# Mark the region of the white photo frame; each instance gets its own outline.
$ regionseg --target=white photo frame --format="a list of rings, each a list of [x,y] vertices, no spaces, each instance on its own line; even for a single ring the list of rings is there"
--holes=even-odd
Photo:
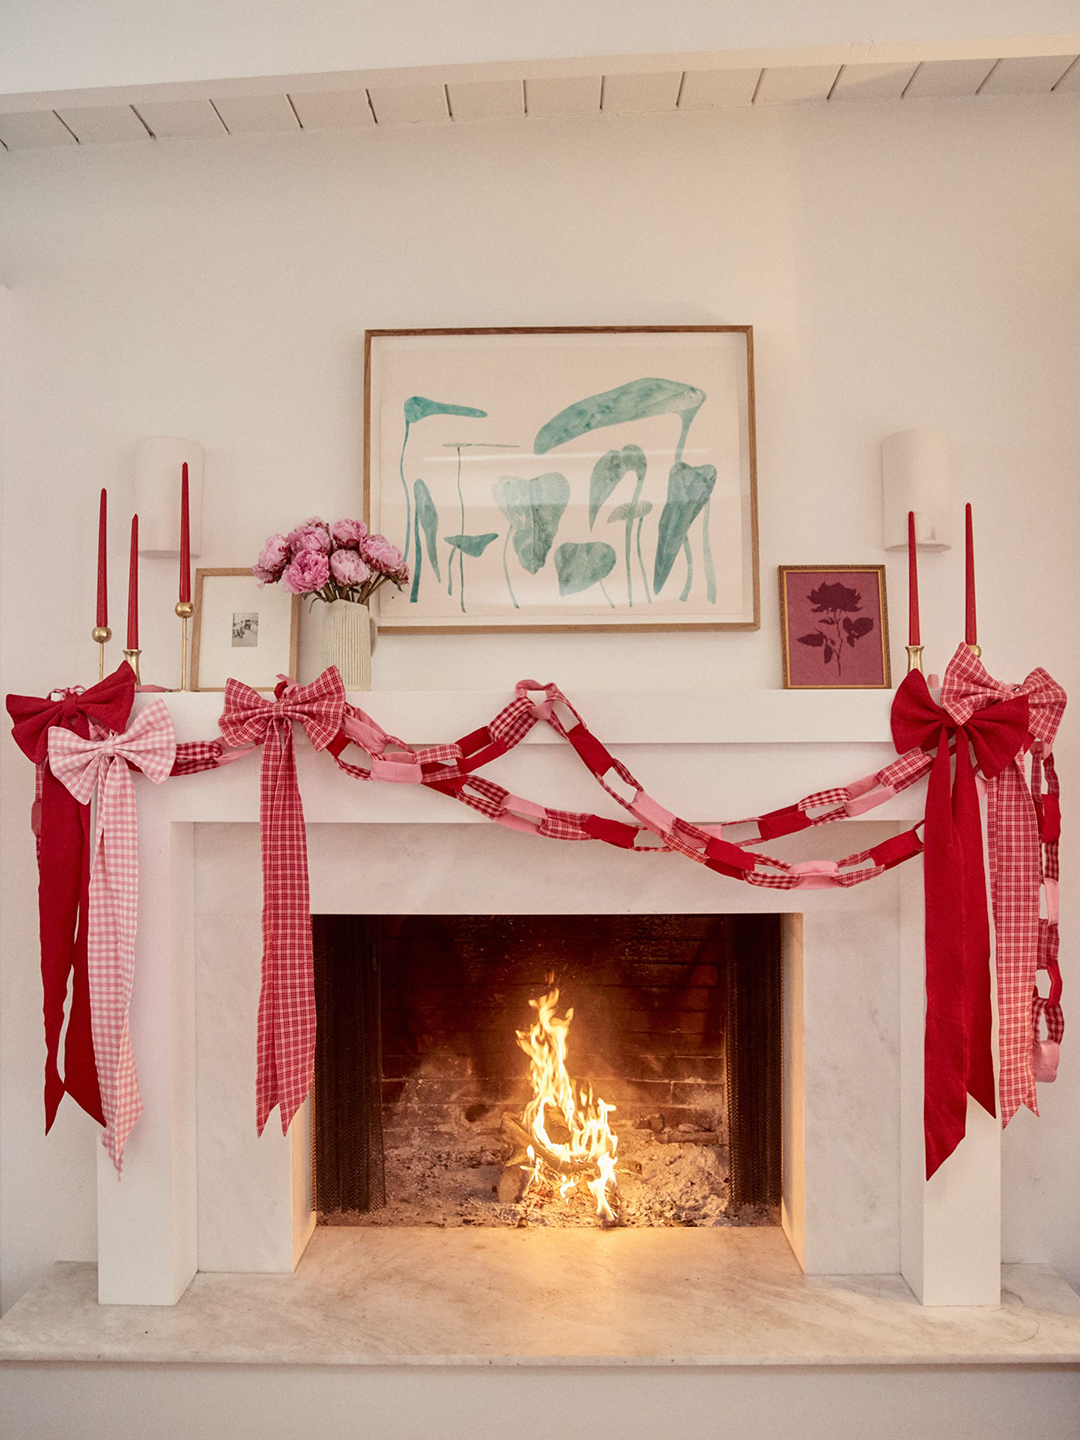
[[[278,585],[259,586],[250,568],[201,568],[196,571],[194,629],[190,683],[193,691],[224,691],[226,679],[235,678],[262,692],[274,690],[279,672],[295,678],[298,655],[300,596],[289,595]]]

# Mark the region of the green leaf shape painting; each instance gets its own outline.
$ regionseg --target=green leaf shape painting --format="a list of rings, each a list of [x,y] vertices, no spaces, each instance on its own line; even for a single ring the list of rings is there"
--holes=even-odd
[[[610,450],[599,459],[593,469],[590,481],[589,525],[591,529],[601,508],[616,488],[624,475],[631,472],[637,474],[637,485],[635,491],[635,501],[640,491],[647,467],[647,461],[644,451],[635,444],[628,444],[620,450]]]
[[[415,603],[419,595],[422,560],[420,545],[421,530],[426,543],[427,555],[439,582],[441,577],[438,555],[438,512],[429,488],[423,478],[418,478],[414,485],[417,538],[416,560],[410,602]]]
[[[459,606],[462,613],[466,613],[465,598],[465,578],[464,557],[479,558],[490,544],[499,538],[497,531],[481,534],[460,534],[444,537],[445,541],[457,555],[459,566]],[[453,573],[454,557],[453,552],[448,562],[448,595],[453,596]]]
[[[472,558],[477,558],[482,555],[487,546],[498,538],[497,531],[476,535],[456,535],[444,537],[446,543],[455,549]]]
[[[632,503],[635,507],[640,498],[647,466],[647,459],[641,447],[631,443],[618,450],[610,450],[598,460],[593,469],[590,481],[590,500],[589,523],[592,528],[599,510],[615,489],[625,474],[634,473],[637,477]],[[632,607],[634,602],[631,569],[632,518],[625,516],[625,563],[628,606]]]
[[[634,501],[621,504],[613,509],[608,517],[608,524],[622,522],[626,524],[628,536],[633,522],[637,521],[635,544],[638,564],[647,601],[652,604],[652,596],[649,585],[642,552],[642,531],[644,520],[652,511],[654,507],[651,501]],[[628,594],[632,597],[628,574]],[[626,564],[629,570],[629,557]]]
[[[562,518],[570,499],[570,486],[566,477],[557,472],[548,472],[532,478],[501,477],[493,486],[493,496],[509,523],[503,554],[504,573],[514,608],[519,608],[511,585],[507,560],[507,549],[511,537],[520,564],[529,574],[536,575],[545,564]]]
[[[681,432],[676,454],[680,459],[689,425],[706,398],[705,392],[694,386],[659,378],[641,378],[574,403],[563,410],[541,427],[534,442],[534,453],[542,454],[596,429],[668,413],[678,414],[681,419]]]
[[[653,590],[658,594],[669,577],[676,557],[681,548],[686,552],[688,568],[687,580],[681,599],[687,599],[693,576],[693,559],[688,537],[690,527],[708,503],[716,482],[716,468],[711,465],[695,467],[678,460],[669,471],[668,493],[660,518],[654,567]],[[706,567],[711,570],[711,563],[706,549]]]
[[[405,454],[412,425],[425,418],[436,415],[452,415],[470,418],[486,418],[487,412],[479,408],[436,401],[420,396],[411,396],[403,403],[405,429],[399,460],[399,472],[406,503],[405,542],[403,548],[403,561],[408,562],[413,529],[413,523],[410,492],[405,472]]]
[[[580,593],[599,583],[609,605],[614,606],[602,584],[603,580],[611,573],[616,563],[616,553],[613,547],[604,542],[567,542],[560,545],[554,555],[560,595],[565,596]]]
[[[412,396],[404,402],[404,415],[407,425],[412,425],[421,419],[440,414],[476,418],[486,418],[488,412],[475,407],[434,401],[422,396]]]

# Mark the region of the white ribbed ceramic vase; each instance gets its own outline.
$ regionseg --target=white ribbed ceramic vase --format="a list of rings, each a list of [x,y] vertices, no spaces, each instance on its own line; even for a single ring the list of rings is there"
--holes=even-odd
[[[324,668],[333,665],[337,666],[346,689],[352,691],[366,691],[371,689],[371,658],[377,642],[377,624],[366,605],[344,600],[335,600],[325,605],[323,640],[323,654]]]

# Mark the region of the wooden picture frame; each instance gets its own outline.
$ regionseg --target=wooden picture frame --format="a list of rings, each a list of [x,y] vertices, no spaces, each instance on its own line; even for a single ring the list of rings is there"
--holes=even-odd
[[[271,691],[276,687],[278,671],[296,677],[299,641],[300,596],[286,594],[278,584],[259,587],[250,567],[198,568],[195,574],[191,690],[216,693],[224,690],[225,680],[231,676],[261,691]]]
[[[753,330],[749,325],[379,329],[365,332],[364,427],[364,519],[406,553],[411,582],[399,592],[384,586],[372,605],[382,630],[416,633],[759,629],[760,622]]]
[[[778,571],[784,689],[888,689],[892,687],[885,566],[877,565],[780,565]]]

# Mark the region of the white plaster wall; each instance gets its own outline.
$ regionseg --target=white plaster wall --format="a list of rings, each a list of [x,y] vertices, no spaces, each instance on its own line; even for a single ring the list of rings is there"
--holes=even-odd
[[[208,446],[204,565],[247,564],[266,533],[308,513],[359,509],[363,327],[484,324],[753,322],[757,339],[763,625],[758,635],[385,637],[374,660],[376,687],[507,687],[524,673],[573,688],[760,688],[779,684],[775,564],[881,560],[878,446],[882,434],[911,425],[941,425],[953,435],[957,534],[963,498],[977,505],[981,633],[989,667],[1004,678],[1042,662],[1080,697],[1076,652],[1080,333],[1080,107],[1072,96],[1023,101],[918,102],[701,116],[618,118],[102,147],[0,156],[0,281],[11,288],[13,372],[3,509],[2,688],[32,692],[92,677],[93,534],[98,486],[111,487],[113,624],[122,618],[122,521],[129,503],[131,446],[138,435],[186,433]],[[93,1258],[95,1135],[66,1104],[48,1142],[41,1137],[41,1035],[29,811],[31,768],[4,738],[0,942],[0,1215],[5,1306],[54,1258]],[[1080,1283],[1074,1200],[1080,1183],[1080,1065],[1074,1032],[1041,1124],[1022,1114],[1005,1136],[1005,1257],[1051,1261]],[[962,555],[956,551],[923,562],[924,636],[932,663],[943,665],[962,627]],[[143,636],[147,678],[173,684],[177,647],[172,564],[143,563]],[[1080,1012],[1080,928],[1066,881],[1064,965],[1073,970],[1073,1027]],[[1080,749],[1069,721],[1059,750],[1068,801],[1080,793]],[[902,561],[890,557],[896,667],[902,655]],[[1067,875],[1078,871],[1070,830],[1063,855]]]

